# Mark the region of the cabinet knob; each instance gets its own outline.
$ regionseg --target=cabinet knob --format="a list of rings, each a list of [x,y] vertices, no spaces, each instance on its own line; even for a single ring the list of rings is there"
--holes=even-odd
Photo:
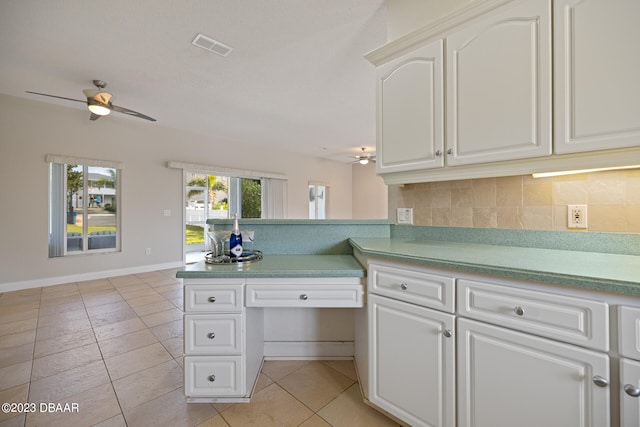
[[[640,395],[640,388],[633,386],[635,385],[630,384],[626,384],[625,386],[624,384],[624,390],[626,394],[632,397],[639,397]]]
[[[520,306],[515,306],[513,310],[515,314],[519,316],[523,316],[524,314],[524,309]]]
[[[215,296],[212,296],[208,298],[208,302],[213,303],[217,300],[216,299]]]
[[[446,329],[443,331],[443,335],[447,338],[450,338],[452,335],[452,331],[448,329]]]
[[[207,334],[207,337],[210,339],[214,339],[216,335],[215,334],[214,332],[211,332]]]
[[[450,148],[446,151],[448,155],[449,153],[449,155],[453,153],[453,152],[452,148]]]
[[[436,157],[442,156],[442,151],[440,150],[436,150],[434,154],[435,154]]]
[[[607,387],[609,383],[607,379],[606,379],[601,376],[597,375],[593,377],[593,380],[594,384],[600,387]]]
[[[208,377],[208,381],[213,382],[214,382],[216,378],[215,375],[211,374],[213,375],[211,375]]]
[[[306,294],[301,294],[299,298],[302,300],[306,300],[308,299],[308,295]]]
[[[400,286],[400,287],[402,290],[406,290],[408,289],[408,285],[406,283],[402,283]]]

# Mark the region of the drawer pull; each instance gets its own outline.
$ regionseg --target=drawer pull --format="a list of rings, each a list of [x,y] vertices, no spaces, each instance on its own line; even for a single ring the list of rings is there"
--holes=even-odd
[[[302,300],[306,300],[308,299],[308,295],[306,294],[301,294],[299,298]]]
[[[448,329],[446,329],[443,331],[443,335],[447,338],[450,338],[452,335],[452,331]]]
[[[211,332],[207,334],[207,337],[210,339],[214,339],[215,337],[215,333],[213,332]]]
[[[600,387],[607,387],[609,383],[608,380],[598,375],[595,375],[593,379],[594,384]]]
[[[400,286],[400,287],[402,290],[406,290],[408,289],[408,285],[406,283],[402,283]]]
[[[216,297],[214,296],[212,296],[208,298],[208,302],[213,303],[216,301]]]
[[[211,374],[212,375],[208,376],[208,381],[213,382],[214,382],[216,378],[215,375]]]
[[[624,386],[624,390],[626,394],[632,397],[639,397],[640,395],[640,388],[636,387],[631,384],[627,384]]]
[[[524,314],[524,309],[522,307],[518,306],[516,306],[513,310],[515,314],[519,316],[523,316]]]

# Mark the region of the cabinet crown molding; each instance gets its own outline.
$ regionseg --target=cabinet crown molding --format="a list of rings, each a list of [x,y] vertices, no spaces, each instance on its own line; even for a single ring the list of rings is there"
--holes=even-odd
[[[423,27],[397,39],[393,40],[382,46],[364,55],[367,60],[376,66],[380,65],[405,53],[415,48],[419,45],[442,37],[459,26],[481,15],[508,3],[514,2],[514,0],[477,0],[467,6],[435,21]]]

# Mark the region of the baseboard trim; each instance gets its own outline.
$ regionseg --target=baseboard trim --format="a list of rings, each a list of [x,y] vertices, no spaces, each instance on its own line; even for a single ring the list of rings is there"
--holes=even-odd
[[[284,360],[291,359],[310,359],[347,358],[351,359],[354,355],[354,342],[278,342],[270,341],[264,343],[264,355],[266,359],[280,359]]]
[[[0,284],[0,292],[7,292],[33,288],[50,286],[74,282],[100,279],[117,276],[132,274],[144,273],[152,271],[169,269],[174,268],[184,267],[184,263],[181,261],[174,262],[139,266],[128,268],[109,270],[71,275],[52,277],[16,282],[4,283]]]

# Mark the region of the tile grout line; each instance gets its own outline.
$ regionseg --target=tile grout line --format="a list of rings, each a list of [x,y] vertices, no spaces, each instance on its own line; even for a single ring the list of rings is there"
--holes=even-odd
[[[125,423],[125,426],[129,426],[124,415],[124,411],[121,403],[116,392],[113,384],[113,380],[109,371],[107,367],[103,351],[99,343],[99,341],[96,335],[93,323],[87,307],[85,301],[84,297],[80,291],[83,304],[87,317],[91,326],[91,330],[100,354],[104,368],[106,372],[109,379],[109,383],[116,399],[121,416]],[[106,421],[112,417],[99,421],[99,423]],[[117,415],[113,416],[116,417]]]
[[[36,346],[38,334],[38,328],[40,321],[40,313],[42,302],[43,293],[43,289],[44,288],[40,287],[38,303],[38,308],[35,333],[33,340],[33,347],[31,361],[31,366],[29,374],[29,381],[28,386],[27,397],[26,401],[31,403],[32,382],[32,378],[35,360],[35,356]],[[28,414],[24,413],[24,426],[26,427],[27,419]]]

